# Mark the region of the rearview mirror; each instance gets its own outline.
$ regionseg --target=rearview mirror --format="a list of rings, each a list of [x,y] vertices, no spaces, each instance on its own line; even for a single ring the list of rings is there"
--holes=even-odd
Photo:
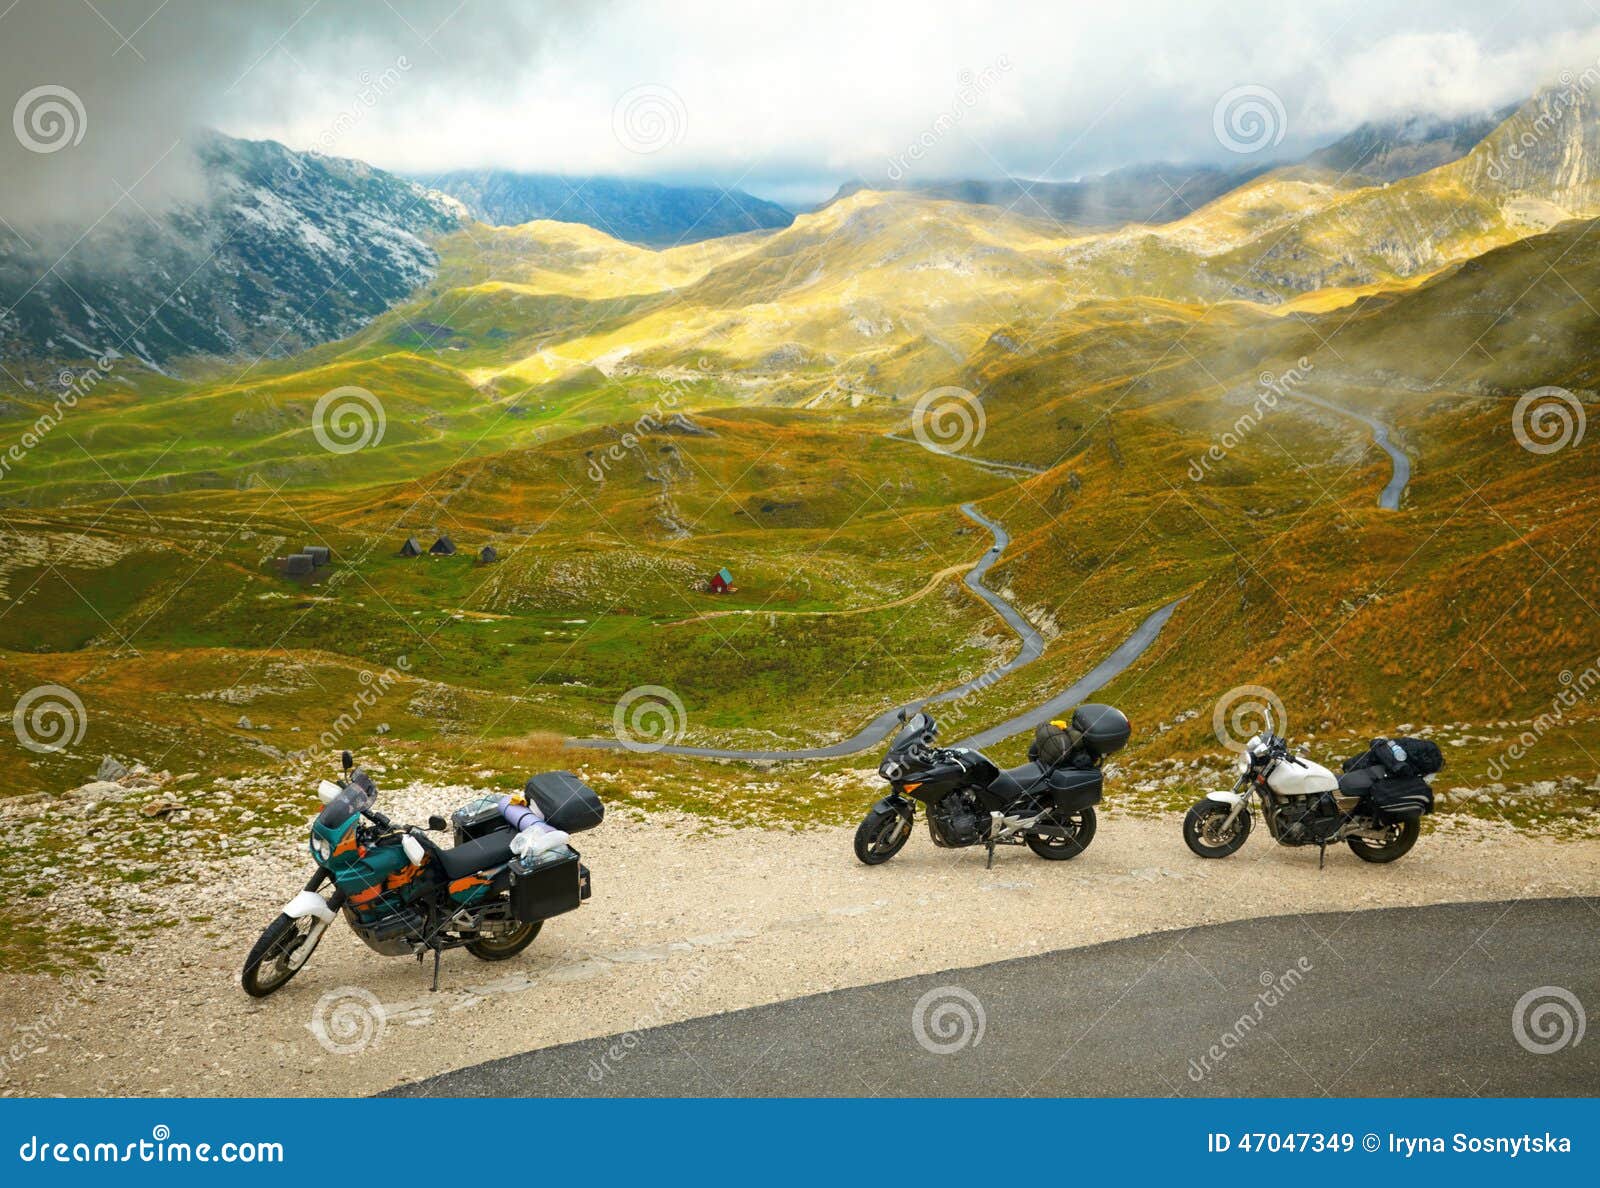
[[[348,772],[353,768],[354,764],[353,757],[350,751],[346,750],[342,752],[341,760],[343,770]]]
[[[430,816],[428,820],[428,828],[430,831],[443,832],[448,828],[448,824],[444,818],[436,814]]]

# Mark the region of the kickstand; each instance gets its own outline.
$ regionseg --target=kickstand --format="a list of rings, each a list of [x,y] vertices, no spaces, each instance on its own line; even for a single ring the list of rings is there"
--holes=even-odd
[[[433,952],[434,957],[433,970],[433,979],[431,988],[431,992],[437,992],[439,988],[440,965],[442,954],[442,947],[435,946]]]
[[[994,839],[991,837],[986,840],[987,857],[986,864],[986,869],[992,869],[992,867],[996,844]]]
[[[1323,870],[1325,865],[1326,842],[1319,843],[1319,871]]]

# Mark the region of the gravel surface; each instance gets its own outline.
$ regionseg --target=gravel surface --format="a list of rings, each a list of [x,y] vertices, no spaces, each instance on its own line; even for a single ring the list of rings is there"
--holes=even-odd
[[[499,965],[482,964],[460,950],[445,955],[441,992],[431,995],[427,971],[408,959],[378,957],[338,922],[303,973],[270,1000],[252,1001],[238,987],[239,966],[257,935],[310,872],[301,831],[250,840],[227,863],[195,866],[192,911],[211,920],[139,936],[133,954],[107,957],[94,985],[10,973],[0,979],[0,1006],[13,1025],[0,1070],[6,1094],[304,1095],[368,1093],[504,1055],[826,991],[1198,924],[1270,915],[1457,901],[1600,895],[1600,842],[1529,839],[1500,824],[1440,823],[1402,862],[1377,868],[1336,850],[1319,873],[1315,850],[1282,850],[1258,836],[1234,859],[1207,862],[1187,853],[1176,816],[1141,818],[1110,812],[1089,852],[1071,862],[1046,862],[1019,847],[1002,849],[988,872],[980,849],[937,851],[922,832],[889,865],[866,869],[853,860],[848,829],[710,831],[690,818],[613,816],[578,841],[594,876],[595,897],[579,911],[551,921],[527,953]],[[471,796],[471,789],[410,788],[386,794],[382,808],[399,821],[448,811]],[[871,772],[861,772],[863,808],[877,795]]]

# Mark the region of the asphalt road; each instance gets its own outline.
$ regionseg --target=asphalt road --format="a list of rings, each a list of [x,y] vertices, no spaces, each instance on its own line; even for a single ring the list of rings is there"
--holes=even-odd
[[[1318,397],[1297,393],[1296,398],[1321,406],[1345,416],[1365,423],[1372,431],[1375,443],[1390,456],[1392,469],[1391,479],[1379,494],[1379,506],[1384,509],[1397,510],[1411,474],[1410,458],[1391,441],[1391,429],[1387,424],[1369,415],[1352,410]]]
[[[1274,917],[1187,929],[823,994],[659,1027],[648,1026],[653,1004],[640,1002],[640,1030],[488,1062],[393,1090],[406,1096],[874,1096],[1034,1095],[1039,1096],[1571,1096],[1600,1094],[1600,1036],[1581,1036],[1572,1010],[1547,990],[1558,987],[1591,1011],[1600,1009],[1600,905],[1576,898]],[[1518,1040],[1512,1020],[1520,999],[1541,987],[1547,992],[1523,1012],[1525,1037],[1555,1045],[1565,1010],[1567,1042],[1546,1053],[1531,1051]],[[1312,1111],[1308,1129],[1338,1124]]]
[[[899,725],[899,714],[959,699],[1039,659],[1046,645],[1038,630],[1009,602],[982,583],[984,577],[1011,540],[1002,525],[984,516],[971,504],[963,504],[960,511],[993,534],[994,544],[963,577],[964,583],[995,610],[1022,641],[1022,647],[1011,660],[977,677],[931,697],[886,710],[851,737],[828,746],[785,750],[744,750],[673,744],[650,748],[653,752],[701,757],[759,761],[779,761],[835,758],[859,753],[884,742]],[[1030,729],[1076,703],[1120,674],[1150,646],[1176,607],[1176,601],[1151,614],[1130,637],[1082,679],[1037,708],[977,737],[990,743]],[[596,749],[624,749],[619,739],[569,739],[567,746]],[[974,739],[965,745],[980,745]]]

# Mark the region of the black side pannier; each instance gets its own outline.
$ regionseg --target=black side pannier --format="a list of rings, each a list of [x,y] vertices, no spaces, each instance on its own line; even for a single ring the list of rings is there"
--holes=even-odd
[[[1387,817],[1398,820],[1411,820],[1433,811],[1433,795],[1431,787],[1419,776],[1390,775],[1373,781],[1368,797]]]
[[[540,921],[576,909],[588,895],[588,870],[582,866],[578,854],[568,848],[545,854],[531,870],[523,870],[520,863],[514,861],[509,868],[510,874],[509,899],[514,917],[521,922]]]
[[[530,803],[536,805],[550,825],[571,835],[598,826],[604,818],[604,806],[597,794],[571,772],[559,771],[538,774],[529,779],[525,786],[525,796]]]

